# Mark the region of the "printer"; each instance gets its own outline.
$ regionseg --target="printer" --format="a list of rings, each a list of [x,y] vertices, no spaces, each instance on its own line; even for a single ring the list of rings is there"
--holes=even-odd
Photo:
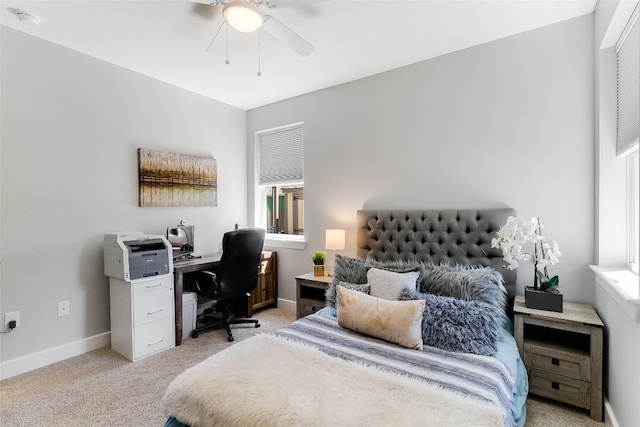
[[[165,237],[160,235],[149,235],[139,232],[119,232],[104,235],[104,271],[105,275],[129,282],[136,280],[165,275],[173,273],[172,246]]]

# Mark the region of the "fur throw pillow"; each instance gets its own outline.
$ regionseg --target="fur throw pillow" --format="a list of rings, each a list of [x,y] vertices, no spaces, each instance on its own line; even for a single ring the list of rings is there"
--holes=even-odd
[[[363,260],[358,259],[336,254],[333,269],[333,279],[325,293],[326,305],[335,308],[336,304],[336,286],[343,282],[354,284],[367,284],[367,267]]]
[[[412,272],[416,271],[421,272],[424,270],[424,266],[421,261],[411,260],[399,260],[379,261],[373,258],[367,258],[365,262],[367,268],[374,268],[401,273]]]
[[[500,326],[502,322],[503,311],[495,306],[483,302],[469,301],[406,290],[402,290],[400,300],[425,300],[425,304],[422,325],[422,336],[423,344],[449,351],[469,353],[481,355],[492,356],[496,354]]]
[[[380,261],[370,258],[363,260],[342,255],[336,253],[334,263],[333,278],[332,282],[325,293],[326,306],[336,307],[336,292],[335,287],[342,282],[353,284],[363,284],[367,283],[367,273],[370,268],[374,268],[401,273],[419,271],[419,281],[424,273],[424,269],[420,261],[404,261],[400,260],[386,261]]]
[[[491,267],[477,267],[460,264],[455,265],[426,263],[424,267],[424,274],[420,279],[418,285],[420,292],[443,296],[452,297],[468,301],[478,301],[493,305],[502,310],[506,308],[507,295],[502,275]]]

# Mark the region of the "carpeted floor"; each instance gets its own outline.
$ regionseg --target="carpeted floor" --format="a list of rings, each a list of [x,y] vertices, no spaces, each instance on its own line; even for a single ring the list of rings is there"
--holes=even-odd
[[[166,420],[161,410],[160,400],[166,388],[173,378],[189,367],[233,344],[227,342],[225,331],[219,330],[201,333],[198,339],[187,338],[182,345],[134,363],[130,362],[107,347],[5,380],[0,381],[0,424],[4,427],[33,426],[43,427],[48,426],[64,427],[79,426],[163,426]],[[527,426],[541,427],[604,426],[591,420],[586,412],[539,398],[530,398],[527,403],[528,413]],[[254,328],[250,325],[234,327],[234,336],[237,342],[259,332],[264,333],[272,332],[291,323],[295,318],[295,314],[281,309],[265,309],[254,314],[261,322],[261,328]]]

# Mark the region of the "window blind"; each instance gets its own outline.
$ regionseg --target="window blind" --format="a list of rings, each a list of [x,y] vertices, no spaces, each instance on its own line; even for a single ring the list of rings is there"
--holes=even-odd
[[[257,133],[260,152],[260,172],[259,185],[279,185],[303,182],[304,174],[304,156],[303,123],[295,124]]]
[[[637,7],[616,46],[617,62],[617,140],[616,155],[621,156],[629,153],[638,147],[640,131],[640,117],[639,106],[640,102],[639,89],[639,44],[640,34],[638,24],[638,10]]]

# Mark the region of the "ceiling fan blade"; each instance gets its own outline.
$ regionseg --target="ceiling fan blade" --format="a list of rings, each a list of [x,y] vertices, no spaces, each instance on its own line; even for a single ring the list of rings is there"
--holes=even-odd
[[[327,0],[262,0],[262,4],[267,7],[273,9],[299,6],[326,1]]]
[[[292,30],[290,29],[271,15],[264,15],[264,22],[263,29],[277,39],[302,56],[307,56],[315,51],[315,47],[309,43]]]
[[[218,6],[222,4],[222,2],[218,0],[187,0],[187,1],[200,4],[212,6]]]

